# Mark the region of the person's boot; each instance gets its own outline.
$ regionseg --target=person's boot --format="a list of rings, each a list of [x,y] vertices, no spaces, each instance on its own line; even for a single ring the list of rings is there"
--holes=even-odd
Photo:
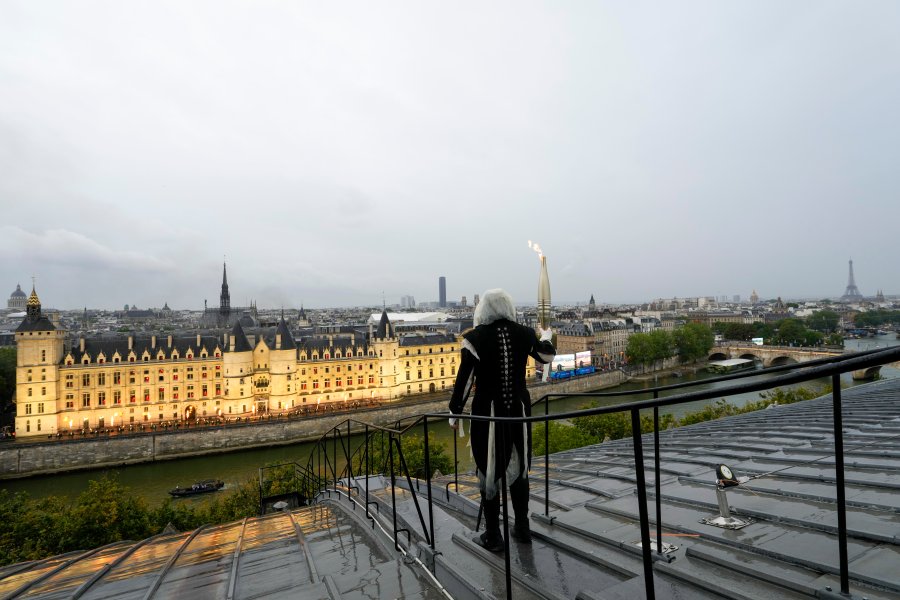
[[[475,536],[472,541],[486,549],[492,552],[502,552],[504,548],[503,538],[499,526],[499,520],[500,500],[499,494],[490,500],[482,499],[485,528],[484,532]]]
[[[519,542],[525,544],[531,544],[532,540],[530,526],[528,504],[529,498],[528,481],[519,477],[510,487],[510,496],[513,506],[515,517],[515,524],[510,535]]]
[[[516,519],[515,524],[510,535],[517,541],[524,544],[532,544],[532,539],[528,517],[521,518],[517,516]]]

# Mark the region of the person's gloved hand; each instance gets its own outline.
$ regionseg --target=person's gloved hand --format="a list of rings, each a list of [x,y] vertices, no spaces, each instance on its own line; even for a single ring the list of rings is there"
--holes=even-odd
[[[540,329],[541,334],[540,337],[540,341],[551,341],[552,339],[553,334],[552,329],[548,328],[546,329]]]

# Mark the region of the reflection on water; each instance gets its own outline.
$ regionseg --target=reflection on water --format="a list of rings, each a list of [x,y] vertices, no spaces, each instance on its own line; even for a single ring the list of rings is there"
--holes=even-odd
[[[271,463],[294,461],[305,464],[310,454],[311,443],[248,450],[213,456],[188,458],[162,462],[136,465],[115,469],[121,482],[152,503],[157,503],[168,497],[168,491],[179,485],[183,487],[201,479],[216,478],[225,481],[225,491],[243,482],[257,477],[259,467]],[[53,494],[74,497],[86,489],[88,480],[99,478],[101,471],[90,471],[0,482],[0,488],[12,491],[26,491],[35,498]],[[678,378],[660,379],[656,382],[628,383],[614,389],[637,391],[633,396],[599,399],[599,403],[605,406],[652,398],[652,393],[643,391],[656,386],[688,381],[697,381],[699,385],[669,393],[724,388],[728,383],[702,383],[716,375],[703,371]],[[430,424],[430,430],[445,447],[452,460],[453,442],[457,442],[460,471],[467,471],[473,467],[467,438],[454,437],[452,430],[443,421]],[[894,336],[879,336],[860,340],[847,340],[846,347],[849,351],[868,350],[900,344]],[[551,402],[551,413],[557,413],[577,410],[585,406],[586,398],[568,397]],[[677,416],[700,409],[715,399],[666,408],[662,412],[671,412]],[[730,396],[727,401],[740,406],[759,399],[759,392]],[[179,502],[203,503],[217,494],[175,500]],[[899,377],[900,370],[892,367],[882,367],[882,377]],[[801,385],[823,387],[831,382],[829,378],[823,379]],[[746,382],[770,379],[775,375],[760,375],[740,380]],[[847,373],[842,379],[846,386],[859,385]]]

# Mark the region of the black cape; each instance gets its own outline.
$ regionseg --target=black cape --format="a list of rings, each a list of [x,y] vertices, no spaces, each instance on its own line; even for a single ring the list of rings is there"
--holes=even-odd
[[[475,388],[471,411],[473,415],[490,416],[492,405],[496,417],[531,415],[531,404],[525,376],[527,360],[529,356],[542,363],[549,362],[555,353],[552,342],[539,340],[534,330],[505,319],[500,319],[489,324],[479,326],[463,335],[464,340],[461,352],[461,361],[449,407],[450,412],[457,414],[462,413],[470,391]],[[530,462],[531,451],[530,426],[526,437],[521,424],[498,424],[495,430],[495,471],[497,480],[507,468],[511,455],[511,448],[515,447],[523,467]],[[487,469],[489,423],[485,421],[471,421],[471,442],[474,460],[480,473],[485,474]]]

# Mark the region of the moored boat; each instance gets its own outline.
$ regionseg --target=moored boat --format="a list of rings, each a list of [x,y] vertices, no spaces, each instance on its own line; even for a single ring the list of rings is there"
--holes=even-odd
[[[188,487],[184,488],[178,486],[174,489],[169,491],[169,494],[176,497],[188,496],[213,492],[220,490],[224,486],[224,482],[220,480],[210,479],[197,482]]]

